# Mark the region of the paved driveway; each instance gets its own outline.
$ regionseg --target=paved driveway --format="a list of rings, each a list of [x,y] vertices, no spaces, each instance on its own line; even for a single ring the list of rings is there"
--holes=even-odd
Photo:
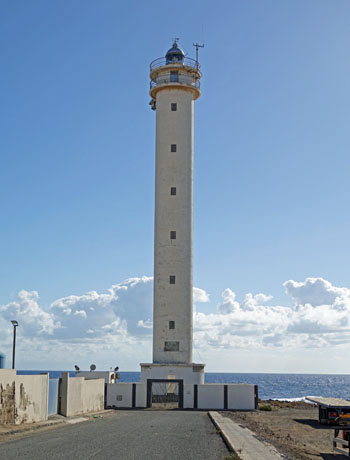
[[[0,444],[0,460],[102,460],[106,459],[135,460],[223,460],[229,453],[226,447],[209,418],[206,412],[158,411],[118,411],[99,419],[92,419],[78,424],[61,426],[49,431],[39,433],[35,433],[31,436]]]

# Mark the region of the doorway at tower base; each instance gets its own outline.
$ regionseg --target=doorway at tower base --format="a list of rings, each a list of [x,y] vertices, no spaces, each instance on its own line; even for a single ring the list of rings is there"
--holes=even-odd
[[[147,380],[179,380],[183,381],[183,384],[204,384],[204,370],[205,364],[199,364],[195,363],[189,364],[183,364],[175,363],[177,364],[161,363],[141,363],[141,383],[147,383]]]

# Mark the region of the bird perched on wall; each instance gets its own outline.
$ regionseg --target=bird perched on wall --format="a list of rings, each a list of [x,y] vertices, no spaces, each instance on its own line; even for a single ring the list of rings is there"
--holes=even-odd
[[[80,370],[80,368],[76,365],[74,366],[76,371],[79,372]]]

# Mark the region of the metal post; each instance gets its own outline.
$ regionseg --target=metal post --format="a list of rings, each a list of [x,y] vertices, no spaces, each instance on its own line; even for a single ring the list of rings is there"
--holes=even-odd
[[[198,55],[198,48],[204,48],[204,42],[203,45],[199,45],[198,43],[193,43],[193,45],[196,49],[196,66],[197,70],[199,68]]]
[[[15,357],[16,339],[16,327],[18,326],[18,322],[16,320],[12,320],[11,323],[12,323],[14,328],[13,337],[13,348],[12,365],[12,369],[15,369]]]

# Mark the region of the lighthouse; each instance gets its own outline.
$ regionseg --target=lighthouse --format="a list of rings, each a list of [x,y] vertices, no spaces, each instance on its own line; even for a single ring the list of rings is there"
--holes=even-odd
[[[155,152],[156,156],[155,187],[154,275],[153,330],[153,358],[151,363],[141,363],[141,382],[113,384],[111,388],[107,385],[107,403],[108,407],[131,408],[166,408],[220,410],[249,410],[257,408],[258,394],[256,385],[218,383],[205,385],[204,378],[205,364],[193,362],[193,207],[194,102],[200,97],[200,86],[201,72],[198,60],[198,48],[204,46],[196,43],[196,59],[187,58],[175,39],[171,48],[166,52],[165,56],[152,61],[150,65],[150,106],[155,111],[156,125]]]
[[[192,357],[193,339],[193,164],[194,138],[194,101],[200,97],[200,85],[201,73],[198,58],[194,59],[188,58],[175,40],[165,56],[152,61],[150,65],[150,104],[156,115],[156,127],[155,218],[154,245],[154,291],[153,314],[153,362],[149,364],[141,364],[141,380],[154,379],[181,379],[185,383],[204,383],[204,364],[195,364]]]

